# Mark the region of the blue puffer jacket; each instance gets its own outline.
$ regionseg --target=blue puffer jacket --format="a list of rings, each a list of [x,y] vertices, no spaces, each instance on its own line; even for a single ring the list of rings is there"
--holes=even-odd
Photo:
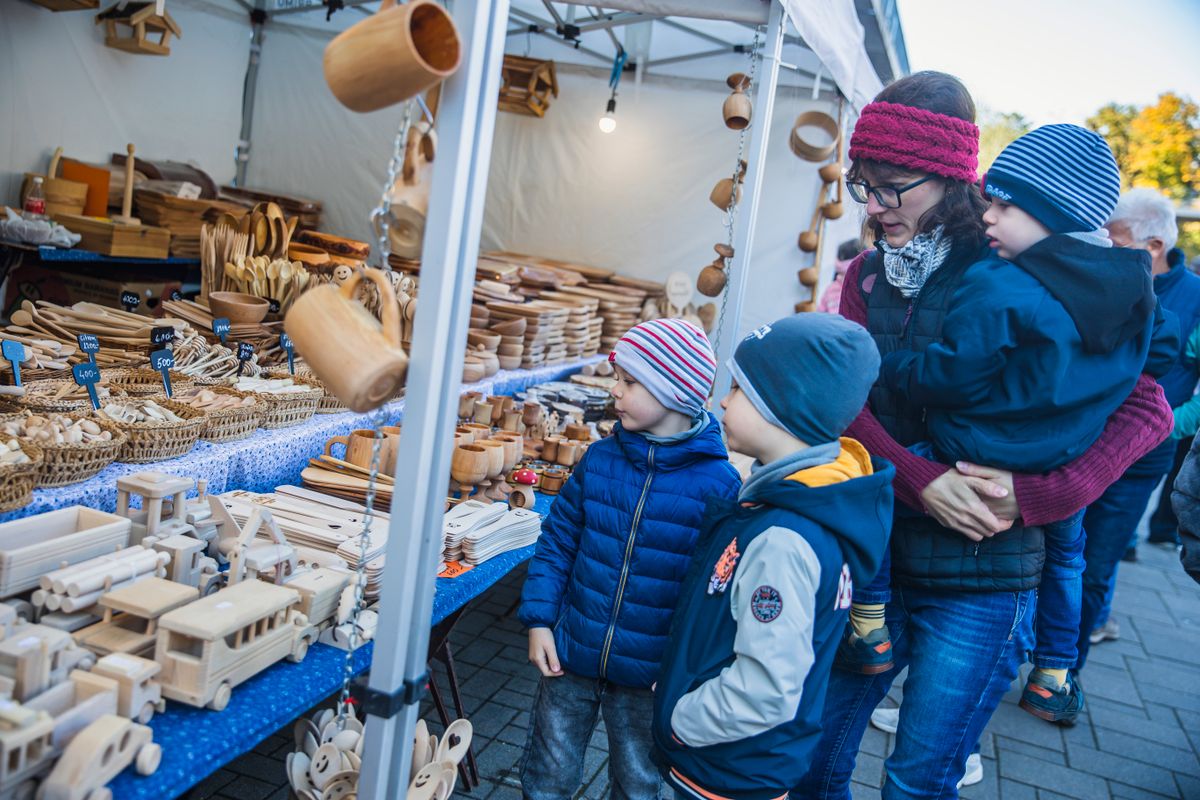
[[[624,431],[619,423],[613,436],[591,445],[547,515],[523,591],[520,619],[528,627],[553,627],[558,655],[564,668],[581,677],[604,678],[624,687],[649,688],[656,680],[681,586],[689,565],[708,498],[734,499],[741,481],[729,461],[717,421],[709,415],[707,424],[692,438],[671,445],[654,444],[640,434]]]

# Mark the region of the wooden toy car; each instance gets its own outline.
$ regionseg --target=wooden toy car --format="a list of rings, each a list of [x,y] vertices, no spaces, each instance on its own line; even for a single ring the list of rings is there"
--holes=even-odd
[[[103,617],[100,622],[76,632],[74,636],[76,643],[100,656],[117,653],[153,658],[159,617],[198,598],[198,591],[193,587],[156,577],[152,577],[103,595],[98,604],[103,610]]]
[[[74,737],[38,790],[37,800],[111,800],[112,795],[105,785],[133,762],[140,775],[149,775],[156,771],[161,760],[161,747],[153,742],[150,728],[115,715],[104,715],[89,725]]]
[[[99,659],[92,670],[92,675],[99,675],[115,681],[118,690],[117,703],[117,713],[121,716],[147,725],[156,711],[160,712],[165,709],[165,702],[162,698],[161,687],[154,679],[161,670],[161,666],[154,661],[136,656],[121,654],[110,654]]]
[[[164,667],[159,679],[164,697],[194,706],[221,710],[228,704],[233,688],[282,658],[301,662],[317,632],[299,610],[300,593],[293,589],[255,580],[245,580],[168,613],[160,618],[154,659]]]

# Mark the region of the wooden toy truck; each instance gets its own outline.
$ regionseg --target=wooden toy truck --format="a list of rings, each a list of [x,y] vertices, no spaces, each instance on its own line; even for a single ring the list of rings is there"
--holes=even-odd
[[[100,657],[114,653],[153,658],[159,617],[198,598],[198,592],[194,587],[155,577],[151,577],[103,595],[98,604],[103,610],[103,617],[100,622],[76,632],[74,636],[76,642]]]

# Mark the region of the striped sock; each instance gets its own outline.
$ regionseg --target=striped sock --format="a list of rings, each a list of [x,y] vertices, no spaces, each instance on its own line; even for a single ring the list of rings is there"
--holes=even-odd
[[[883,627],[885,615],[885,604],[867,604],[853,603],[851,607],[850,619],[854,633],[860,637],[865,637],[873,631]]]
[[[1060,689],[1065,685],[1067,679],[1068,669],[1063,669],[1037,668],[1035,671],[1054,680],[1057,687]]]

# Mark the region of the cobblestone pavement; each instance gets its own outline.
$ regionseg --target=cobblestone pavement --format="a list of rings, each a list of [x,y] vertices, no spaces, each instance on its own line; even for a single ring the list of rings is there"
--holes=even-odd
[[[1013,688],[993,718],[982,742],[985,781],[962,791],[963,798],[1016,800],[1184,798],[1200,800],[1200,623],[1200,588],[1184,574],[1174,553],[1143,544],[1140,563],[1121,565],[1114,607],[1122,638],[1094,647],[1083,677],[1090,707],[1078,726],[1067,730],[1041,722],[1018,708],[1019,686]],[[538,676],[526,660],[526,639],[516,618],[507,614],[517,599],[524,572],[521,568],[477,602],[460,621],[452,637],[461,688],[476,737],[474,746],[483,783],[462,797],[478,800],[517,800],[521,797],[517,773]],[[210,777],[187,796],[192,799],[264,800],[288,797],[282,762],[291,747],[289,731],[282,731]],[[864,737],[853,786],[854,800],[878,799],[884,761],[895,738],[871,728]],[[585,783],[577,797],[593,800],[608,797],[607,738],[601,721],[587,750]],[[425,708],[424,718],[437,720],[432,708]]]

